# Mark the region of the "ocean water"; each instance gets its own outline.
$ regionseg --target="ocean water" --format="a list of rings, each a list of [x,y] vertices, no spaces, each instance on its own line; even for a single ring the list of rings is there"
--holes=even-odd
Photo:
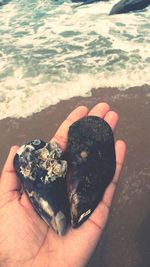
[[[0,7],[0,119],[8,117],[26,117],[49,106],[57,103],[63,99],[68,99],[74,96],[86,96],[91,94],[91,89],[101,87],[117,86],[120,90],[124,90],[130,86],[150,84],[150,7],[140,12],[110,16],[108,15],[112,7],[118,0],[112,0],[108,2],[99,2],[87,5],[81,5],[73,3],[69,0],[64,1],[46,0],[13,0]]]

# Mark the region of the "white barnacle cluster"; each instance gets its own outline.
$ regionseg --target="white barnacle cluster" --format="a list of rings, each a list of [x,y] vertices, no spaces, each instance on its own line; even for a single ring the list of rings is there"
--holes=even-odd
[[[47,161],[48,158],[49,160],[50,154],[47,148],[45,147],[42,148],[37,151],[37,152],[39,160],[41,160],[41,162],[43,162]]]
[[[86,150],[82,150],[79,155],[79,159],[78,157],[79,162],[86,162],[88,158],[88,154],[89,154]]]
[[[21,173],[25,178],[30,176],[31,171],[29,167],[23,168],[21,165],[20,170]]]
[[[47,175],[43,178],[42,176],[42,181],[45,183],[53,182],[54,181],[58,178],[63,177],[65,177],[67,169],[67,162],[63,160],[59,164],[57,160],[52,160],[50,161],[49,162],[49,166],[46,167],[47,173]]]
[[[34,178],[32,176],[32,172],[31,170],[32,168],[31,153],[34,149],[32,145],[25,145],[21,146],[17,153],[19,157],[20,165],[20,173],[26,178],[30,178],[28,179],[34,180]]]
[[[59,159],[60,158],[62,154],[62,150],[61,149],[58,145],[57,143],[53,142],[51,142],[50,145],[50,149],[51,149],[50,153],[50,157],[54,159],[55,157],[55,159]]]
[[[39,162],[39,166],[43,169],[47,171],[47,174],[43,177],[41,177],[42,182],[46,184],[54,181],[58,178],[67,176],[66,175],[67,169],[67,162],[64,160],[59,160],[62,154],[62,150],[59,148],[57,144],[53,142],[40,149],[37,151],[38,155]]]

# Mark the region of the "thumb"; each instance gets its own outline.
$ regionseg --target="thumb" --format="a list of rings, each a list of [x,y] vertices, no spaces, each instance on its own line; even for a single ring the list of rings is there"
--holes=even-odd
[[[15,146],[11,147],[8,157],[4,166],[2,172],[0,179],[0,190],[3,192],[16,191],[20,189],[20,183],[17,176],[16,175],[13,164],[14,157],[16,153],[19,148],[18,146]]]

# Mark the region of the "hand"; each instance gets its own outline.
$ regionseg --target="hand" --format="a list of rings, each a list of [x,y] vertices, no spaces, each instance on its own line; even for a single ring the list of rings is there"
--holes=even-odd
[[[2,172],[0,180],[0,267],[25,267],[29,266],[36,267],[78,267],[85,266],[96,246],[100,238],[106,223],[113,197],[123,164],[126,149],[124,141],[117,141],[115,146],[117,163],[116,170],[113,180],[106,190],[103,199],[85,223],[84,223],[77,229],[69,229],[65,236],[60,237],[50,228],[44,222],[36,213],[33,209],[25,193],[20,194],[20,184],[13,167],[13,158],[18,149],[17,146],[12,147]],[[62,124],[56,133],[52,140],[55,141],[64,149],[66,148],[68,129],[71,124],[82,117],[89,115],[95,115],[105,119],[114,131],[118,120],[118,116],[115,112],[111,111],[109,106],[105,103],[102,103],[97,105],[89,111],[86,107],[82,106],[75,109]]]

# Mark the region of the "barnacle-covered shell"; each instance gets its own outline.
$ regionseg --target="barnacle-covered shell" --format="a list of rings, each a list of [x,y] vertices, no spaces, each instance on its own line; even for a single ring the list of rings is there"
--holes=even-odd
[[[64,160],[62,160],[62,151],[59,146],[55,143],[46,143],[41,140],[37,139],[30,142],[25,145],[21,146],[14,159],[14,167],[18,176],[19,177],[24,189],[30,200],[33,206],[38,213],[44,220],[47,224],[52,226],[55,231],[60,235],[64,234],[66,230],[68,221],[69,213],[67,193],[66,186],[66,180],[67,162]]]
[[[106,188],[111,181],[113,177],[115,170],[116,164],[115,155],[114,140],[112,131],[109,125],[102,119],[98,117],[94,116],[87,116],[87,117],[80,119],[70,126],[68,137],[68,145],[67,150],[70,160],[70,174],[67,182],[68,184],[68,189],[70,205],[71,215],[71,223],[73,227],[77,227],[81,224],[88,218],[99,202],[102,198],[104,192]]]

